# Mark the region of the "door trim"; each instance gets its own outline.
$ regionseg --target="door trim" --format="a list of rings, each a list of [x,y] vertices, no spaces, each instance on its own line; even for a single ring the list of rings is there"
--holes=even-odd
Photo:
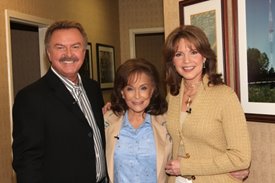
[[[145,34],[160,33],[164,33],[164,28],[162,27],[155,27],[151,28],[147,28],[131,29],[129,31],[130,47],[130,58],[134,58],[136,57],[135,40],[135,36],[138,34]]]
[[[10,117],[11,127],[12,125],[12,108],[14,100],[14,96],[12,64],[12,56],[11,35],[10,22],[13,21],[13,22],[26,24],[38,27],[39,39],[40,64],[41,76],[45,73],[46,68],[45,61],[46,56],[45,55],[44,41],[45,31],[48,28],[46,27],[54,21],[51,20],[42,18],[26,14],[21,13],[16,11],[5,9],[5,19],[6,41],[6,48],[7,62],[8,84],[9,99],[10,113]]]

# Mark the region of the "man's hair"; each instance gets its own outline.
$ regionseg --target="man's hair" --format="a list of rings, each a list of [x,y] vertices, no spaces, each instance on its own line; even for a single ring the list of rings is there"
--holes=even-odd
[[[57,21],[50,25],[47,30],[45,37],[44,44],[45,44],[45,48],[48,48],[49,43],[52,35],[55,31],[65,29],[70,29],[74,28],[79,30],[79,31],[83,37],[84,41],[84,46],[86,47],[88,40],[87,35],[83,27],[80,23],[72,21],[64,20],[60,21]]]

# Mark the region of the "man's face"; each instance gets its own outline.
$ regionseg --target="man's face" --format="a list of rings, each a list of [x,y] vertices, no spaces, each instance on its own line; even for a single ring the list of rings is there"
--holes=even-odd
[[[77,80],[77,74],[80,68],[83,63],[85,57],[85,53],[86,49],[84,44],[84,40],[81,34],[78,29],[74,28],[69,28],[71,29],[65,29],[57,30],[53,33],[48,46],[47,51],[48,57],[51,63],[52,63],[52,67],[61,75],[65,77],[74,82],[78,81]]]

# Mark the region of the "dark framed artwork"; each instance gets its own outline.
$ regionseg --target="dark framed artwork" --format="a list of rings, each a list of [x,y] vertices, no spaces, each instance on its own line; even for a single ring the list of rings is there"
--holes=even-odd
[[[89,42],[87,45],[86,50],[84,62],[79,71],[80,74],[85,77],[93,78],[93,74],[92,65],[93,65],[92,58],[92,44]]]
[[[212,47],[216,54],[218,62],[217,67],[218,72],[222,74],[224,78],[226,84],[230,84],[230,71],[228,53],[228,47],[229,49],[228,40],[228,29],[227,12],[228,12],[226,0],[185,0],[179,2],[180,22],[181,25],[194,25],[202,29],[206,34]]]
[[[275,71],[274,73],[275,65],[275,48],[273,17],[275,13],[275,6],[271,6],[271,1],[247,0],[233,0],[232,4],[233,6],[234,23],[235,31],[234,29],[235,37],[235,51],[236,55],[235,64],[237,66],[235,74],[236,82],[237,83],[241,102],[243,106],[248,121],[266,122],[275,123]]]
[[[115,51],[113,46],[102,44],[97,43],[96,45],[97,59],[97,65],[98,71],[97,69],[98,76],[98,80],[102,89],[108,89],[113,88],[115,71]]]

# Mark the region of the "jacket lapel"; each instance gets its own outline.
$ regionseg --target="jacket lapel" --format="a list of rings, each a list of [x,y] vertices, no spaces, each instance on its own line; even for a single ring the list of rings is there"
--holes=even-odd
[[[85,91],[90,103],[94,117],[98,127],[100,127],[100,129],[104,129],[103,119],[102,110],[103,105],[104,107],[104,102],[103,98],[101,94],[99,94],[100,88],[95,88],[97,87],[95,83],[91,82],[83,77],[82,76],[82,81]]]
[[[49,70],[45,76],[45,80],[46,79],[49,86],[52,90],[53,91],[53,95],[65,105],[68,110],[77,116],[81,121],[85,121],[87,125],[88,125],[87,121],[85,117],[77,103],[71,94],[66,87],[58,77],[58,76],[55,75],[51,69],[49,69]]]
[[[110,182],[113,183],[114,181],[114,152],[116,143],[118,139],[114,137],[118,136],[121,128],[123,117],[124,116],[118,117],[112,113],[108,113],[106,114],[108,121],[115,123],[110,123],[106,122],[104,123],[108,123],[106,129],[105,127],[106,143],[106,147],[107,145],[106,152],[106,157],[108,164],[108,173],[110,178]],[[111,115],[111,117],[109,116],[107,115]]]
[[[173,125],[169,125],[170,131],[176,132],[179,128],[180,130],[180,125],[179,120],[180,114],[182,107],[182,98],[184,90],[182,86],[181,84],[181,86],[180,93],[178,95],[174,96],[172,96],[169,92],[168,97],[168,108],[167,115],[167,119],[168,123],[173,123]],[[182,82],[183,84],[183,81]]]
[[[164,123],[163,118],[158,118],[157,116],[153,116],[152,114],[152,126],[154,134],[154,138],[156,146],[157,158],[156,156],[157,170],[157,177],[161,176],[160,175],[161,170],[163,167],[162,168],[163,163],[166,144],[165,145],[166,140],[166,137],[167,133],[164,126],[162,126],[162,123]]]

